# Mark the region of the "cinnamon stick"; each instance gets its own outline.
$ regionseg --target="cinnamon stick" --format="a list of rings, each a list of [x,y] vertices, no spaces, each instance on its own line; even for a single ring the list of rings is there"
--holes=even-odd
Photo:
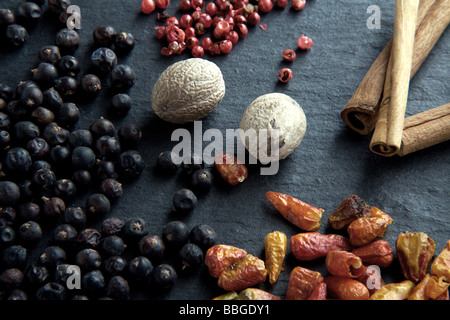
[[[379,107],[379,103],[382,95],[392,44],[392,38],[373,63],[353,95],[347,103],[341,113],[341,117],[346,124],[353,130],[363,135],[368,135],[374,129],[377,119]],[[439,9],[442,9],[442,7],[447,0],[421,0],[417,20],[417,30],[422,24],[424,25],[422,35],[415,40],[415,47],[419,49],[414,51],[414,67],[411,71],[411,76],[413,76],[434,45],[433,41],[427,41],[427,37],[435,37],[439,38],[446,26],[442,30],[442,23],[434,29],[429,30],[434,23],[433,18],[428,16],[428,12],[435,2],[439,2]],[[424,43],[420,45],[419,41]]]
[[[383,92],[383,98],[373,136],[370,145],[371,152],[385,156],[391,156],[396,154],[400,149],[403,131],[406,107],[408,96],[412,62],[414,41],[417,19],[419,0],[397,0],[396,3],[394,33],[391,52]]]
[[[444,105],[406,118],[402,138],[402,145],[398,155],[403,156],[429,147],[446,141],[450,140],[450,103]]]

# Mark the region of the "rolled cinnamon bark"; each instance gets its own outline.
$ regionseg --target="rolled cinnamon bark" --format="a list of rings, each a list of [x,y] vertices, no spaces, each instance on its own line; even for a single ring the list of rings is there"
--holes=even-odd
[[[371,133],[375,126],[377,120],[380,98],[381,100],[392,44],[392,38],[379,55],[370,68],[353,95],[347,103],[341,112],[341,117],[346,124],[353,130],[363,135],[367,135]],[[413,62],[413,66],[411,72],[411,77],[414,75],[448,24],[449,23],[441,22],[445,12],[448,12],[448,0],[420,0],[419,11],[417,21],[417,29],[422,29],[416,36]],[[435,15],[429,16],[429,10],[433,7],[433,12],[439,12],[444,10],[437,21]]]
[[[403,156],[414,152],[450,140],[450,103],[444,105],[406,118],[403,132],[402,145],[398,155]]]
[[[383,91],[383,97],[377,121],[372,139],[370,145],[371,151],[377,154],[385,156],[391,156],[396,154],[400,149],[403,131],[404,121],[410,81],[414,42],[417,19],[419,0],[397,0],[396,4],[394,34],[390,58]]]

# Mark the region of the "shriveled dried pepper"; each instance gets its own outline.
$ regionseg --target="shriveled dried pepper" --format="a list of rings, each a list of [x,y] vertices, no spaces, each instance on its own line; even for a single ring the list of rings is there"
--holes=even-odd
[[[287,289],[285,299],[288,300],[305,300],[309,298],[318,284],[322,283],[324,280],[323,276],[317,271],[313,271],[309,269],[298,266],[292,270],[290,275]]]
[[[211,276],[218,278],[222,272],[226,269],[231,265],[246,255],[248,253],[243,249],[228,245],[220,244],[212,247],[207,250],[205,257],[205,263]]]
[[[323,209],[314,207],[300,200],[285,194],[270,191],[266,193],[266,197],[269,201],[285,219],[301,229],[307,231],[316,231],[320,228],[322,216],[324,211]]]
[[[355,246],[362,246],[366,245],[370,243],[378,237],[383,237],[387,227],[389,225],[393,222],[393,219],[387,214],[383,212],[379,209],[375,207],[371,207],[371,213],[370,217],[362,217],[358,218],[351,223],[350,224],[347,229],[348,235],[349,233],[350,243]]]
[[[266,291],[256,288],[248,288],[243,290],[239,293],[237,300],[281,300],[281,298]]]
[[[224,153],[220,153],[215,156],[214,160],[216,168],[222,178],[229,184],[233,186],[243,182],[248,176],[248,171],[247,167],[234,156],[230,154]]]
[[[428,300],[428,296],[427,298],[425,294],[425,289],[429,281],[431,276],[430,274],[426,274],[424,278],[416,285],[408,297],[408,300]]]
[[[225,270],[221,273],[218,279],[218,286],[228,291],[235,291],[244,289],[257,284],[261,283],[265,281],[267,277],[267,271],[265,267],[264,261],[256,257],[251,254],[246,255],[231,265]]]
[[[431,274],[436,276],[439,277],[444,277],[447,282],[450,282],[450,240],[449,240],[446,245],[446,246],[441,252],[435,259],[432,264],[431,269]]]
[[[327,298],[327,287],[325,282],[323,282],[318,284],[307,299],[308,300],[326,300]]]
[[[407,232],[399,234],[396,243],[396,250],[403,276],[407,279],[416,282],[416,283],[426,276],[428,266],[435,252],[435,242],[426,234],[422,232]]]
[[[268,272],[269,281],[272,285],[276,282],[282,270],[284,260],[287,248],[287,238],[285,234],[279,231],[275,231],[268,234],[265,238],[265,260],[266,268]]]
[[[406,300],[413,291],[415,284],[412,280],[405,280],[398,283],[393,283],[387,284],[383,286],[376,292],[370,296],[370,300]]]
[[[360,217],[370,217],[370,206],[362,199],[356,195],[351,195],[344,199],[340,204],[330,215],[328,219],[328,223],[336,230],[342,229],[347,227],[351,222]]]
[[[324,279],[327,286],[327,294],[329,298],[333,298],[343,300],[368,300],[370,295],[367,287],[361,282],[351,278],[345,277],[333,276],[329,276]]]
[[[326,266],[328,270],[332,275],[337,276],[341,276],[345,277],[356,278],[362,276],[365,272],[365,267],[362,262],[361,258],[350,252],[341,250],[333,250],[328,253],[326,257]]]
[[[429,280],[425,288],[425,295],[431,299],[437,300],[435,299],[437,299],[446,292],[447,292],[449,287],[450,283],[446,282],[444,277],[437,277],[432,275]]]
[[[356,255],[361,258],[362,262],[367,265],[376,265],[380,267],[388,267],[392,263],[394,259],[393,250],[390,246],[388,242],[384,240],[378,240],[369,244],[352,250],[352,253]]]
[[[290,238],[290,248],[296,259],[303,261],[308,261],[324,257],[332,250],[348,250],[352,249],[349,239],[341,235],[333,234],[323,234],[316,232],[309,232],[307,233],[300,233],[295,235]]]

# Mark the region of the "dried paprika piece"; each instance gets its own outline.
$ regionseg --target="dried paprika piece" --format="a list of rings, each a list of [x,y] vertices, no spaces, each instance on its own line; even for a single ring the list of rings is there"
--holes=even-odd
[[[371,213],[370,212],[370,206],[362,199],[356,195],[351,195],[344,199],[340,204],[330,215],[328,219],[328,223],[332,226],[332,228],[337,230],[345,228],[352,222],[356,219],[360,217],[369,217]]]
[[[425,287],[425,295],[429,298],[435,300],[447,292],[449,287],[450,283],[446,282],[444,278],[445,277],[437,277],[432,275],[429,280],[429,281]]]
[[[218,279],[218,286],[228,291],[235,291],[244,289],[257,284],[261,283],[265,281],[267,277],[267,271],[265,267],[264,261],[250,254],[246,255],[231,265],[225,270],[221,273]]]
[[[318,284],[307,299],[308,300],[326,300],[327,298],[327,287],[325,282],[323,282]]]
[[[415,233],[406,232],[399,234],[396,243],[396,250],[403,276],[407,279],[416,282],[416,283],[426,276],[428,266],[435,252],[435,242],[426,234],[422,232],[413,232]]]
[[[407,299],[412,292],[415,286],[414,282],[409,280],[405,280],[398,283],[393,283],[387,284],[383,286],[376,292],[370,296],[370,300],[403,300]]]
[[[316,232],[309,232],[307,233],[300,233],[295,235],[290,238],[290,247],[296,259],[303,261],[308,261],[324,257],[332,250],[348,250],[352,249],[349,239],[341,235],[333,234],[323,234]]]
[[[380,267],[387,267],[393,262],[394,258],[393,251],[388,242],[384,240],[379,240],[369,244],[352,250],[352,253],[360,257],[364,264],[369,265],[376,265]]]
[[[287,291],[285,296],[286,300],[305,300],[310,297],[317,285],[318,285],[324,281],[323,276],[319,272],[298,266],[291,271],[289,279]]]
[[[375,207],[371,207],[371,213],[370,217],[362,217],[358,218],[351,223],[350,224],[347,229],[347,233],[349,234],[350,242],[353,246],[362,246],[366,245],[370,243],[378,237],[383,237],[387,227],[393,222],[393,219],[387,214],[383,212],[379,209]]]
[[[316,231],[320,228],[322,215],[324,211],[323,209],[314,207],[300,200],[285,194],[270,191],[266,193],[266,197],[269,201],[283,217],[301,229],[308,231]]]
[[[361,258],[352,253],[347,251],[337,250],[333,250],[328,253],[326,257],[326,266],[328,270],[332,275],[336,276],[340,276],[354,278],[361,276],[365,273],[365,268],[362,262]]]
[[[268,273],[269,281],[272,285],[276,282],[282,270],[284,260],[287,248],[287,238],[285,234],[279,231],[275,231],[268,234],[265,238],[265,262]]]
[[[329,298],[332,298],[344,300],[368,300],[370,295],[367,287],[362,283],[354,279],[346,277],[333,276],[329,276],[324,279],[327,286],[327,294]]]
[[[207,250],[205,257],[205,263],[211,276],[219,278],[220,274],[231,265],[246,255],[248,253],[243,249],[228,245],[220,244],[212,247]]]
[[[221,177],[229,184],[233,186],[243,182],[248,176],[248,171],[246,166],[237,159],[237,158],[230,154],[224,153],[220,153],[215,156],[214,160],[215,166]]]
[[[281,300],[281,298],[266,291],[256,288],[249,288],[242,290],[239,294],[237,300]]]
[[[431,269],[431,274],[436,276],[439,277],[444,277],[447,282],[450,282],[450,240],[449,240],[446,245],[446,246],[436,258],[432,264]]]

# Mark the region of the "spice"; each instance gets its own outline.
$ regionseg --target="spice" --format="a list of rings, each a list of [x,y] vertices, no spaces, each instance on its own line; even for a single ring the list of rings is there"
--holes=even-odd
[[[292,0],[291,2],[291,6],[293,10],[298,11],[302,10],[304,8],[306,4],[306,0]]]
[[[363,199],[356,195],[351,195],[344,199],[340,204],[330,215],[328,219],[328,223],[332,226],[333,229],[339,230],[347,227],[351,222],[360,217],[366,217],[370,216],[370,208]]]
[[[393,251],[388,242],[384,240],[379,240],[369,244],[352,250],[352,253],[356,255],[361,258],[362,262],[367,265],[376,265],[380,267],[387,267],[393,262],[394,258]]]
[[[221,273],[218,279],[218,286],[228,291],[232,291],[241,290],[254,285],[261,283],[265,281],[267,277],[267,271],[265,267],[264,261],[250,254],[248,254],[243,257],[231,265]]]
[[[287,49],[283,51],[282,55],[284,60],[288,62],[291,62],[295,60],[296,56],[296,54],[294,50],[290,49]]]
[[[325,280],[320,273],[316,271],[313,271],[303,267],[297,266],[291,272],[286,293],[286,300],[305,300],[309,298],[314,291],[317,286]]]
[[[293,73],[291,69],[287,68],[282,68],[279,73],[278,77],[279,79],[282,83],[286,83],[290,81],[292,79],[293,75]]]
[[[275,231],[268,234],[265,238],[265,261],[267,272],[268,270],[269,281],[272,285],[276,282],[281,272],[283,267],[283,263],[285,256],[287,248],[287,238],[285,234],[279,231]]]
[[[413,232],[415,233],[406,232],[399,234],[396,243],[396,250],[403,276],[407,279],[417,283],[419,281],[425,277],[428,266],[435,252],[435,243],[428,235],[422,232]]]
[[[324,211],[323,209],[314,207],[300,200],[285,194],[273,192],[270,191],[266,193],[266,197],[282,216],[289,221],[298,227],[306,231],[317,231],[320,227],[322,215]]]
[[[349,225],[347,229],[347,233],[349,234],[350,242],[353,246],[363,246],[368,244],[374,240],[378,237],[384,236],[386,229],[394,220],[387,214],[383,212],[379,209],[375,207],[371,207],[371,213],[370,217],[361,217],[356,219]]]
[[[249,288],[242,290],[239,294],[236,300],[281,300],[281,298],[266,291],[256,288]]]
[[[220,244],[212,247],[207,250],[205,257],[205,263],[208,269],[209,274],[213,277],[218,278],[222,272],[241,258],[248,254],[245,250],[229,245]]]
[[[313,41],[312,39],[308,37],[303,34],[304,35],[300,36],[297,40],[297,43],[298,47],[302,50],[306,50],[311,49],[313,45]]]
[[[441,252],[435,259],[431,266],[431,274],[436,276],[440,278],[442,277],[446,280],[444,281],[450,282],[450,240],[449,240],[446,245],[444,249]]]
[[[215,156],[214,160],[215,166],[221,177],[229,184],[233,186],[238,184],[244,182],[248,175],[248,171],[245,165],[238,160],[237,158],[232,155],[225,153],[220,153]]]
[[[352,247],[349,241],[349,239],[341,235],[333,234],[323,234],[316,232],[310,232],[306,233],[300,233],[295,235],[290,238],[290,248],[296,259],[303,261],[308,261],[324,257],[332,250],[350,250]]]
[[[338,250],[333,250],[327,254],[325,262],[328,270],[332,275],[337,276],[341,276],[345,277],[356,278],[362,276],[365,272],[365,268],[363,265],[361,258],[350,252]]]
[[[325,282],[321,282],[315,287],[311,294],[307,299],[308,300],[326,300],[327,298],[327,286]]]
[[[414,281],[406,280],[399,283],[393,283],[387,284],[383,286],[376,292],[370,296],[370,300],[404,300],[408,298],[415,286]]]
[[[346,277],[329,276],[324,279],[327,286],[328,297],[337,299],[346,300],[368,300],[370,295],[367,287],[362,283],[354,279]]]

